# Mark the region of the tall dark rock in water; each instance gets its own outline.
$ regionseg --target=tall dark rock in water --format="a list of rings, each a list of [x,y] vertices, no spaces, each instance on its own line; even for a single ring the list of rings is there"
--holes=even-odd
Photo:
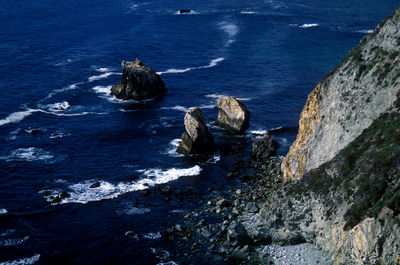
[[[185,127],[186,131],[182,134],[182,140],[177,150],[177,152],[184,154],[195,154],[209,152],[215,150],[215,145],[212,134],[209,131],[206,125],[204,120],[204,116],[202,112],[199,108],[191,108],[186,114],[184,120]]]
[[[127,100],[143,100],[151,98],[163,93],[167,91],[166,90],[165,85],[160,76],[153,70],[144,64],[143,64],[139,58],[134,62],[122,61],[121,66],[122,64],[123,71],[120,83],[112,86],[111,91],[111,95],[113,95],[120,99]]]

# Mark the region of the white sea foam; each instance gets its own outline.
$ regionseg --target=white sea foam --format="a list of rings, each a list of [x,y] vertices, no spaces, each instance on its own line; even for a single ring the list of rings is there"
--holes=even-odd
[[[216,104],[209,104],[207,105],[200,105],[199,108],[204,109],[213,109],[217,107]]]
[[[320,25],[316,23],[311,23],[309,24],[298,24],[297,27],[301,28],[305,28],[316,27]]]
[[[110,69],[105,67],[97,67],[96,70],[98,72],[107,73],[105,72],[110,72]]]
[[[356,32],[364,34],[368,34],[373,33],[374,30],[370,29],[366,30],[357,30]]]
[[[160,232],[156,232],[154,233],[148,233],[143,235],[143,238],[148,239],[154,240],[155,239],[159,239],[161,238],[161,234]]]
[[[176,151],[181,141],[181,139],[175,139],[171,141],[170,141],[168,150],[167,151],[168,154],[172,156],[184,156],[181,154],[177,153],[177,151]]]
[[[8,211],[7,210],[3,208],[4,209],[0,209],[0,215],[2,215],[7,214]]]
[[[18,238],[4,239],[0,239],[0,246],[17,246],[22,244],[28,240],[29,238],[29,236],[25,236],[24,238]]]
[[[160,109],[167,110],[174,110],[181,111],[186,113],[188,110],[189,109],[183,106],[177,105],[176,106],[170,107],[163,107]]]
[[[216,154],[206,162],[210,163],[215,164],[219,161],[220,161],[221,157],[220,159],[220,155]]]
[[[0,265],[29,265],[34,264],[39,261],[40,257],[40,254],[36,254],[33,256],[28,258],[24,258],[16,260],[11,261],[1,262]]]
[[[112,199],[128,192],[143,190],[155,185],[162,184],[172,181],[184,176],[191,176],[200,174],[202,169],[197,165],[193,167],[184,169],[171,168],[167,170],[157,169],[159,168],[143,170],[138,170],[138,172],[142,173],[145,178],[139,179],[141,180],[126,183],[122,182],[117,184],[113,184],[105,181],[98,182],[93,180],[90,180],[75,184],[70,185],[68,188],[69,197],[62,199],[60,203],[81,203],[85,204],[92,201],[98,201],[108,199]],[[49,194],[44,196],[49,202],[53,202],[54,196],[60,195],[60,191],[54,191]],[[39,192],[44,194],[44,191]]]
[[[268,131],[266,130],[258,129],[260,130],[250,130],[249,132],[254,135],[263,135]]]
[[[234,37],[239,31],[239,29],[237,25],[233,23],[229,23],[229,22],[224,21],[218,24],[221,30],[222,30],[226,33],[227,33],[230,38]]]
[[[16,150],[13,150],[10,155],[6,156],[0,156],[0,159],[8,161],[29,161],[27,162],[40,160],[47,161],[53,159],[54,157],[51,153],[40,148],[32,147],[28,147],[30,148],[20,148]]]
[[[229,97],[227,95],[219,94],[207,94],[209,95],[205,95],[205,97],[210,98],[215,100],[219,100],[225,97]]]
[[[219,28],[225,32],[228,36],[228,39],[225,44],[225,47],[227,47],[234,42],[235,39],[234,38],[237,34],[239,32],[239,28],[236,24],[229,22],[223,21],[218,24]]]
[[[104,94],[109,95],[111,92],[111,87],[113,86],[109,85],[111,86],[96,86],[92,88],[96,93]]]
[[[75,83],[68,86],[60,89],[56,89],[51,92],[46,98],[47,99],[51,98],[52,97],[57,94],[67,91],[76,89],[79,85],[84,84],[81,82],[77,83]]]
[[[63,111],[69,108],[70,106],[69,102],[65,101],[61,102],[58,102],[53,104],[49,104],[48,106],[49,110],[59,112],[59,111]]]
[[[39,110],[32,109],[28,109],[28,110],[11,113],[10,115],[3,119],[0,119],[0,126],[2,126],[9,123],[16,123],[21,121],[25,118],[29,116],[33,113],[39,111]]]
[[[91,82],[107,78],[110,76],[114,74],[120,74],[118,73],[110,72],[106,72],[100,75],[92,76],[91,75],[88,79],[88,82]]]
[[[239,13],[244,14],[256,14],[256,12],[254,11],[242,11]]]
[[[164,74],[179,73],[184,73],[192,70],[201,69],[211,68],[217,66],[219,62],[220,62],[226,59],[223,57],[218,57],[220,58],[212,59],[209,64],[204,66],[194,67],[182,69],[169,69],[165,71],[158,72],[156,73],[160,75]]]

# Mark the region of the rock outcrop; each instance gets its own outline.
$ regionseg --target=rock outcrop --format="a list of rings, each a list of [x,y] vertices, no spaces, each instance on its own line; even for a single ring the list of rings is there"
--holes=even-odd
[[[298,135],[282,165],[285,180],[299,179],[304,174],[330,160],[359,135],[382,113],[389,109],[396,100],[396,95],[400,88],[399,78],[400,66],[399,60],[400,18],[400,12],[398,8],[394,13],[379,25],[373,33],[363,39],[346,57],[341,63],[316,86],[309,96],[300,117]]]
[[[244,104],[240,102],[236,99],[232,97],[225,97],[218,101],[217,105],[219,109],[218,116],[215,125],[219,126],[223,128],[232,133],[242,133],[249,128],[250,113]]]
[[[215,149],[215,145],[212,134],[209,132],[208,128],[205,123],[203,114],[200,108],[195,107],[188,110],[184,118],[184,122],[186,131],[182,135],[180,144],[177,150],[178,153],[187,154],[194,154],[210,152]]]
[[[156,96],[166,92],[165,85],[160,76],[153,70],[144,64],[142,62],[139,58],[134,62],[122,61],[122,65],[123,71],[120,83],[112,86],[111,91],[111,95],[113,95],[120,99],[127,100],[142,100],[149,99]]]
[[[272,139],[272,138],[267,131],[264,136],[261,138],[256,139],[253,143],[252,148],[251,156],[253,160],[265,160],[272,156],[275,156],[276,154],[277,149],[279,145],[276,141]]]

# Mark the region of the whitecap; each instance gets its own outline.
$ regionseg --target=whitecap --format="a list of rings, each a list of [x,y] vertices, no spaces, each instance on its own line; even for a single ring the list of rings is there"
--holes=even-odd
[[[17,246],[22,244],[27,241],[30,237],[29,236],[25,236],[24,238],[5,239],[0,239],[0,246]]]
[[[0,265],[29,265],[34,264],[39,261],[40,257],[40,254],[36,254],[33,256],[28,258],[24,258],[16,260],[11,261],[1,262]]]
[[[239,13],[244,14],[256,14],[256,12],[254,11],[242,11]]]
[[[194,67],[182,69],[174,69],[176,68],[169,69],[165,71],[157,72],[158,75],[176,73],[184,73],[192,70],[201,69],[211,68],[217,66],[219,62],[220,62],[226,59],[224,57],[220,57],[218,58],[212,59],[209,64],[204,66]]]
[[[316,23],[311,23],[309,24],[298,24],[297,27],[301,28],[305,28],[316,27],[320,25]]]
[[[9,156],[0,156],[0,158],[9,162],[10,161],[29,161],[27,162],[41,160],[46,161],[54,158],[54,157],[51,153],[40,148],[32,147],[28,147],[30,148],[20,148],[16,150],[13,150]]]
[[[85,204],[92,201],[98,201],[108,199],[113,199],[123,194],[130,192],[143,190],[155,185],[162,184],[172,181],[184,176],[190,176],[199,175],[202,169],[197,165],[193,167],[184,169],[174,168],[163,170],[158,168],[152,169],[136,170],[141,173],[146,177],[136,181],[126,183],[122,182],[117,184],[113,184],[105,181],[100,181],[90,180],[68,186],[68,195],[70,196],[61,199],[59,203],[63,204],[66,203],[80,203]],[[48,190],[39,192],[46,198],[48,202],[54,203],[54,198],[60,195],[61,191],[49,191]]]
[[[8,211],[7,210],[3,208],[4,209],[0,209],[0,215],[3,215],[8,213]]]

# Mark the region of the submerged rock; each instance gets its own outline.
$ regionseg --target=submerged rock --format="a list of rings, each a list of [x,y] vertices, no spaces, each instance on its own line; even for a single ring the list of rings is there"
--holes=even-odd
[[[272,139],[268,132],[266,132],[266,134],[261,138],[257,139],[253,142],[252,151],[251,153],[252,159],[259,160],[265,160],[272,156],[276,156],[276,151],[279,145],[276,141]]]
[[[127,100],[142,100],[151,98],[163,93],[166,91],[165,85],[160,76],[153,70],[144,64],[142,62],[139,58],[134,62],[122,61],[123,72],[120,83],[115,85],[111,89],[111,95],[113,95],[120,99]]]
[[[244,104],[240,102],[236,99],[232,97],[225,97],[217,102],[218,109],[219,107],[218,117],[215,123],[215,125],[219,126],[223,128],[232,133],[242,133],[249,128],[250,113]]]
[[[204,121],[204,116],[201,110],[198,107],[189,109],[185,116],[184,121],[186,131],[182,134],[182,141],[178,147],[177,152],[184,154],[203,153],[213,151],[215,148],[214,140],[212,135],[209,131]]]

